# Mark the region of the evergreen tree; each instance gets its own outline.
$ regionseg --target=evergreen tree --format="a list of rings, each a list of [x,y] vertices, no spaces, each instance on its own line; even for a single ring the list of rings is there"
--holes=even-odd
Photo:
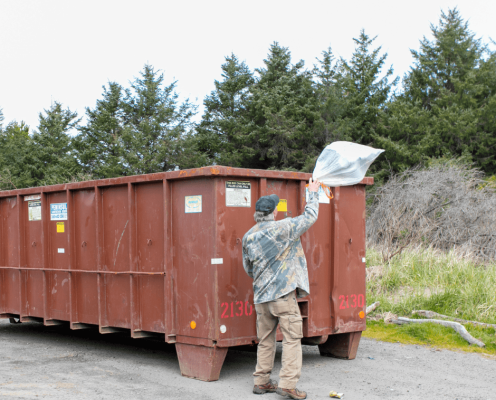
[[[381,46],[372,50],[372,44],[376,38],[370,38],[362,29],[358,38],[353,38],[356,48],[349,62],[341,58],[342,88],[344,99],[343,123],[342,128],[343,133],[353,141],[361,144],[370,145],[374,144],[374,138],[380,126],[381,116],[386,108],[392,90],[398,81],[397,77],[390,82],[389,78],[394,74],[391,66],[382,77],[387,54],[380,54]]]
[[[183,169],[195,165],[200,162],[201,156],[195,152],[194,138],[191,132],[193,125],[191,120],[196,111],[196,107],[187,100],[180,105],[176,91],[176,81],[168,86],[163,85],[164,76],[149,65],[145,66],[139,77],[131,83],[131,88],[125,90],[126,95],[123,102],[123,112],[124,128],[122,133],[123,153],[123,159],[127,174],[132,175],[172,170],[178,166]],[[183,151],[189,151],[188,157],[184,155]],[[180,160],[183,165],[179,164]]]
[[[0,190],[7,190],[34,186],[36,182],[32,174],[35,172],[31,151],[33,146],[29,134],[29,127],[22,121],[19,123],[13,121],[6,126],[4,130],[0,130]]]
[[[240,151],[243,158],[242,165],[246,167],[265,169],[285,169],[300,170],[318,153],[313,132],[314,124],[320,118],[318,102],[314,91],[311,72],[305,70],[303,61],[291,65],[291,54],[287,48],[282,47],[277,43],[272,43],[268,56],[264,61],[265,67],[256,70],[258,77],[255,83],[250,88],[251,95],[248,103],[249,116],[243,136]]]
[[[469,29],[467,22],[463,20],[456,8],[446,13],[442,12],[438,26],[431,25],[433,41],[423,38],[420,43],[420,50],[411,52],[416,62],[404,79],[404,93],[397,98],[386,119],[382,142],[403,150],[397,154],[410,154],[410,162],[425,160],[430,157],[451,156],[463,157],[466,161],[474,161],[487,172],[496,171],[496,160],[493,153],[496,142],[494,119],[490,116],[494,109],[494,90],[495,58]],[[390,153],[385,156],[396,160],[395,169],[406,167],[396,155]]]
[[[241,140],[247,121],[249,89],[254,82],[253,74],[244,62],[240,62],[236,55],[232,54],[225,58],[225,63],[221,66],[223,81],[214,81],[215,89],[204,100],[205,112],[197,129],[201,150],[208,155],[209,163],[215,163],[223,165],[236,166],[241,165],[239,149],[242,145]]]
[[[72,112],[68,108],[64,110],[59,102],[55,102],[48,110],[44,110],[45,116],[42,112],[39,115],[40,122],[37,130],[32,137],[32,152],[35,170],[33,174],[35,179],[36,185],[47,185],[66,182],[69,182],[79,174],[80,170],[72,151],[70,131],[75,128],[78,122],[76,112]]]
[[[123,111],[123,91],[121,86],[115,82],[110,82],[107,87],[103,87],[103,98],[98,100],[94,109],[86,108],[87,125],[79,127],[80,134],[74,140],[74,146],[79,163],[84,171],[91,174],[97,179],[117,177],[125,175],[126,170],[124,165],[123,156],[123,139],[122,141],[124,112]]]
[[[317,59],[318,63],[313,70],[315,90],[320,118],[314,122],[314,138],[317,148],[321,151],[329,144],[335,141],[348,140],[352,140],[350,133],[345,120],[343,119],[346,112],[344,91],[343,90],[343,82],[342,67],[339,61],[336,61],[330,46],[328,49],[322,52],[322,59]],[[303,169],[308,172],[312,172],[318,155],[308,159],[307,163]]]

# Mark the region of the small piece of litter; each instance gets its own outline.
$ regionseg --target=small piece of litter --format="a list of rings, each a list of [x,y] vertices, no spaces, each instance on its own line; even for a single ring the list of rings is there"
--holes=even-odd
[[[344,395],[344,393],[338,393],[334,391],[331,391],[329,394],[330,397],[333,398],[337,398],[341,399]]]
[[[372,357],[368,357],[368,359],[374,360],[376,359]]]

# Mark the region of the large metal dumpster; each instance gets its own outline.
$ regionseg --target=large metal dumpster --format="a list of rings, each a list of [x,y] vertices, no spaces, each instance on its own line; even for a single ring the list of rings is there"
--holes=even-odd
[[[168,343],[175,343],[182,375],[209,381],[217,380],[229,346],[256,344],[256,316],[253,304],[252,281],[242,268],[242,237],[254,224],[255,201],[262,195],[277,194],[281,200],[277,219],[297,216],[303,212],[305,203],[305,185],[311,174],[243,169],[215,166],[188,170],[0,192],[0,317],[41,322],[51,326],[69,321],[71,329],[82,329],[97,325],[101,333],[129,330],[133,339],[162,334]],[[334,199],[329,202],[322,196],[318,221],[301,239],[308,263],[311,295],[299,300],[306,344],[319,345],[321,354],[351,359],[355,357],[361,333],[365,328],[365,185],[374,183],[372,178],[365,178],[359,185],[333,189]]]

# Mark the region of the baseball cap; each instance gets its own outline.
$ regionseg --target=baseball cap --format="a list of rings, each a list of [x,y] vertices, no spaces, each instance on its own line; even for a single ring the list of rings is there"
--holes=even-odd
[[[279,198],[277,195],[273,194],[268,196],[264,196],[258,199],[256,203],[256,211],[258,211],[263,212],[267,214],[273,212],[274,210],[277,206],[279,202]]]

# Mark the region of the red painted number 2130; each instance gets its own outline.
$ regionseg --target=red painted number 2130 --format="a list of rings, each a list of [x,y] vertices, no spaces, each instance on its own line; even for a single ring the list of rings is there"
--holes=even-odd
[[[244,302],[240,301],[235,301],[237,302],[233,302],[227,303],[228,302],[221,303],[221,308],[224,308],[222,313],[221,318],[238,317],[245,315],[248,316],[252,315],[253,309],[252,305],[248,301]]]

